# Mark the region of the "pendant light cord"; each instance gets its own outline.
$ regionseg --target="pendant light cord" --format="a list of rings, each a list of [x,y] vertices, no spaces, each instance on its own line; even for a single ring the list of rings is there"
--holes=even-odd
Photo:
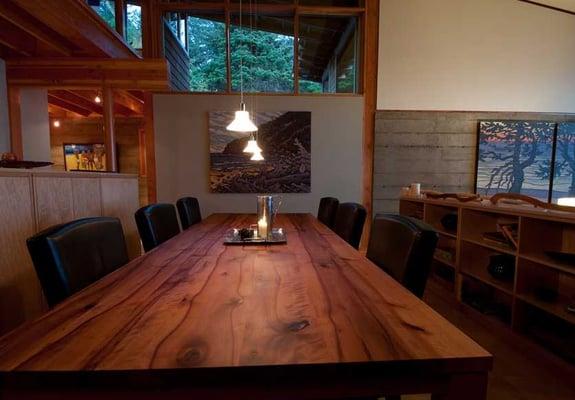
[[[240,54],[240,95],[241,109],[244,110],[245,108],[244,100],[243,85],[243,55],[241,51]],[[242,17],[243,13],[242,8],[242,0],[240,0],[239,5],[239,14],[240,32],[243,39],[243,32]]]

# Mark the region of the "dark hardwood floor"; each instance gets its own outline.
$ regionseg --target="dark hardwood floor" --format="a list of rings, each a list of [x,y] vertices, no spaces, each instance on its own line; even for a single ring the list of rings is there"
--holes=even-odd
[[[490,377],[488,395],[488,400],[575,400],[575,366],[546,350],[525,337],[513,332],[502,324],[483,315],[470,307],[457,303],[454,296],[434,278],[429,281],[424,298],[426,302],[460,329],[493,354],[495,358],[494,367]],[[416,399],[428,397],[410,397],[403,398]]]

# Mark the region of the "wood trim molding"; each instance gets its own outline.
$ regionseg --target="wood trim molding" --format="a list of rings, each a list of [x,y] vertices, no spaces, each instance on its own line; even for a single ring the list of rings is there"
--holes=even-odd
[[[22,125],[21,120],[20,93],[20,89],[10,85],[8,87],[8,99],[9,121],[10,130],[11,152],[15,154],[19,159],[23,159]]]
[[[541,3],[536,1],[528,0],[518,0],[518,1],[545,8],[560,12],[566,13],[571,15],[575,15],[575,11],[573,11],[557,7],[547,4]]]
[[[144,92],[144,132],[146,160],[145,164],[146,166],[146,178],[148,199],[148,203],[155,203],[157,200],[156,166],[155,153],[155,142],[154,119],[153,94],[152,92]]]
[[[371,222],[373,215],[373,188],[374,154],[375,116],[377,97],[378,57],[379,29],[379,0],[366,1],[366,12],[363,19],[364,48],[363,49],[363,76],[364,110],[363,149],[363,170],[362,201],[367,211],[368,215],[367,221],[362,238],[361,249],[366,249],[369,238],[371,227]]]
[[[116,143],[114,109],[114,99],[113,90],[109,87],[104,87],[102,91],[104,129],[106,152],[106,163],[107,171],[114,172],[118,171],[116,151]]]

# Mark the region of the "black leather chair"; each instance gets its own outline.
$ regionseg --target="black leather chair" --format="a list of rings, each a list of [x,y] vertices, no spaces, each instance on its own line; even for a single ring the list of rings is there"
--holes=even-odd
[[[199,203],[197,198],[191,197],[185,197],[178,200],[176,204],[182,227],[184,230],[197,223],[201,222],[202,219],[200,209]]]
[[[332,229],[333,229],[334,224],[339,202],[338,198],[328,197],[324,197],[320,199],[317,218],[320,222]]]
[[[153,204],[140,208],[135,214],[135,218],[139,234],[145,251],[147,252],[180,233],[180,229],[175,208],[173,204]]]
[[[432,227],[419,220],[404,216],[392,214],[380,214],[375,217],[371,230],[371,235],[368,247],[367,257],[413,293],[422,298],[431,267],[433,256],[438,240],[438,234]]]
[[[343,203],[338,206],[333,228],[333,231],[352,246],[357,249],[360,243],[363,229],[367,213],[365,208],[361,205],[356,203]]]
[[[115,270],[129,261],[123,231],[120,221],[116,218],[99,217],[82,219],[49,228],[35,235],[27,240],[27,245],[36,271],[49,305],[53,306],[80,290]]]

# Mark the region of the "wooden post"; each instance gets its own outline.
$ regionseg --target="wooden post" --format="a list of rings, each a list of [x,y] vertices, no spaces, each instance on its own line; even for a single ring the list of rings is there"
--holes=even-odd
[[[20,96],[20,88],[10,85],[8,87],[8,98],[9,118],[10,132],[11,152],[17,156],[21,161],[23,158],[23,153],[22,132],[21,119]]]
[[[154,120],[153,97],[153,92],[145,92],[144,99],[144,121],[145,141],[146,163],[146,178],[148,198],[148,203],[155,203],[157,200],[156,173],[155,146]]]
[[[115,0],[115,21],[116,31],[123,37],[125,37],[126,19],[126,9],[125,0]]]
[[[118,172],[117,163],[116,150],[114,108],[114,101],[113,90],[109,87],[104,87],[102,91],[104,127],[107,171],[114,172]]]
[[[362,200],[363,204],[367,210],[368,216],[363,232],[361,248],[363,250],[367,249],[367,245],[371,229],[371,224],[373,213],[373,188],[374,154],[375,116],[377,97],[378,40],[379,30],[379,0],[375,0],[366,2],[366,7],[363,19],[363,36],[364,40],[363,53],[363,76],[362,82],[364,97],[364,114],[363,145],[363,177]]]

